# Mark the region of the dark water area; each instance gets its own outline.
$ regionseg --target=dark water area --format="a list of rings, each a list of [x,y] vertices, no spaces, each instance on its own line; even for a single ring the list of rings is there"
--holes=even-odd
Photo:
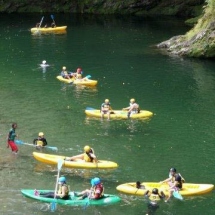
[[[13,121],[18,123],[17,133],[20,139],[30,144],[40,131],[44,132],[49,145],[58,147],[58,154],[68,156],[80,153],[86,144],[93,147],[99,159],[118,162],[119,168],[112,170],[84,170],[63,168],[61,174],[66,176],[72,190],[81,190],[90,186],[90,178],[97,176],[101,177],[107,193],[118,195],[122,198],[121,202],[115,205],[96,207],[90,206],[85,210],[81,207],[58,206],[55,214],[127,214],[146,214],[147,206],[145,197],[128,195],[120,193],[115,189],[117,185],[128,182],[143,181],[159,182],[167,177],[169,168],[173,166],[178,170],[189,183],[214,184],[214,162],[215,96],[215,61],[183,58],[175,56],[164,55],[153,46],[173,36],[186,33],[189,29],[182,20],[161,17],[157,19],[125,16],[95,16],[62,14],[54,15],[57,26],[67,25],[67,31],[63,34],[31,34],[30,29],[41,20],[42,14],[0,14],[1,29],[0,34],[0,139],[0,177],[1,203],[0,214],[6,215],[17,214],[35,214],[42,215],[51,213],[48,204],[25,198],[21,194],[20,189],[54,189],[57,172],[57,167],[38,162],[32,156],[33,148],[29,146],[19,146],[19,153],[15,157],[6,146],[6,137]],[[119,109],[128,106],[130,98],[135,98],[142,108],[153,112],[154,116],[147,120],[112,120],[108,121],[86,117],[84,111],[86,107],[100,108],[101,103],[107,98],[111,101],[113,109]],[[214,214],[214,191],[204,195],[185,197],[183,202],[173,199],[168,203],[161,202],[160,207],[155,214],[162,215],[185,215]],[[70,72],[81,66],[85,75],[91,75],[99,84],[95,87],[82,87],[63,83],[56,79],[61,70],[62,66],[66,66]],[[51,66],[43,70],[40,66],[43,59]],[[51,22],[50,14],[46,14],[42,25]],[[55,152],[48,150],[43,152],[54,154]]]

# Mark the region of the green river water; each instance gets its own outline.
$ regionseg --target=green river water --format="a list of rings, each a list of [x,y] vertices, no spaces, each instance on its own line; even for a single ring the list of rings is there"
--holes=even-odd
[[[28,30],[41,20],[42,14],[1,15],[0,18],[1,29],[0,34],[0,107],[0,182],[1,198],[0,215],[7,215],[83,214],[96,215],[136,215],[145,214],[147,209],[146,200],[142,197],[133,196],[120,193],[115,189],[117,185],[128,182],[143,181],[153,181],[158,182],[168,177],[169,167],[175,167],[185,178],[187,182],[214,184],[215,167],[214,148],[215,112],[215,63],[211,60],[187,59],[162,54],[152,46],[175,35],[183,34],[189,29],[183,24],[183,20],[158,18],[152,19],[129,17],[95,16],[78,16],[63,14],[55,16],[57,25],[68,25],[67,34],[32,35]],[[49,145],[59,147],[57,154],[70,156],[80,153],[86,144],[93,147],[99,159],[116,161],[120,168],[113,170],[94,170],[62,169],[61,174],[66,176],[72,190],[80,190],[90,187],[90,178],[97,176],[101,177],[107,193],[119,195],[123,200],[118,204],[106,206],[89,207],[85,210],[81,207],[59,206],[53,214],[47,204],[25,198],[21,194],[20,189],[54,189],[57,172],[56,166],[46,165],[35,160],[32,155],[34,148],[29,146],[19,146],[19,152],[17,156],[13,155],[10,150],[6,148],[6,137],[13,121],[18,123],[17,133],[20,140],[31,143],[40,131],[44,132]],[[104,99],[109,98],[113,108],[118,109],[128,106],[129,100],[133,96],[142,108],[153,112],[154,116],[148,120],[105,120],[86,118],[84,111],[86,107],[99,108]],[[184,197],[184,201],[173,199],[168,203],[161,202],[156,214],[161,215],[214,215],[215,192],[214,191],[201,196]],[[98,85],[93,88],[75,86],[62,83],[55,78],[61,70],[62,66],[66,66],[69,71],[74,71],[78,66],[82,67],[85,75],[91,75],[93,79],[98,80]],[[51,66],[44,70],[38,65],[45,59]],[[51,22],[50,14],[46,14],[43,24]],[[55,153],[48,149],[46,153]]]

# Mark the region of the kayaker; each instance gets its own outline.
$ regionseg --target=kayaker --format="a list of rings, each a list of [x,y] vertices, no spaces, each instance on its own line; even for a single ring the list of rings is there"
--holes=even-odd
[[[171,168],[169,174],[169,178],[165,179],[165,180],[160,182],[161,184],[164,183],[168,183],[169,187],[169,195],[167,199],[164,201],[166,202],[170,199],[173,194],[174,191],[178,191],[182,189],[183,182],[185,182],[184,178],[182,177],[180,173],[176,173],[176,169],[175,168]]]
[[[107,114],[108,116],[108,121],[110,118],[110,112],[112,109],[110,105],[109,99],[105,99],[104,103],[101,104],[101,118],[103,119],[104,118],[104,114]]]
[[[63,176],[58,179],[58,190],[55,194],[55,192],[39,193],[36,189],[34,192],[35,195],[38,196],[49,198],[53,198],[62,199],[66,200],[69,199],[69,187],[66,183],[66,178]]]
[[[19,136],[15,133],[15,131],[17,127],[17,123],[14,123],[13,122],[12,127],[9,131],[7,138],[7,148],[9,148],[9,145],[11,149],[14,154],[17,154],[18,150],[18,148],[14,141],[15,141],[15,138]]]
[[[139,189],[145,189],[145,186],[140,184],[142,183],[139,181],[137,181],[136,184],[136,188]]]
[[[66,79],[70,79],[70,75],[69,74],[67,71],[65,66],[62,67],[61,76]]]
[[[92,162],[96,163],[98,162],[95,154],[93,148],[89,147],[91,146],[86,145],[84,148],[84,153],[74,156],[65,158],[66,161],[74,161],[78,159],[84,160],[86,162]]]
[[[102,198],[104,194],[104,188],[102,183],[101,182],[100,178],[96,177],[92,179],[91,180],[91,186],[93,186],[89,189],[87,189],[78,194],[75,193],[75,196],[81,196],[78,199],[80,200],[85,198],[88,197],[90,199],[94,199],[96,200]]]
[[[51,27],[54,28],[56,27],[56,24],[54,20],[51,24]]]
[[[134,98],[131,98],[130,101],[130,103],[128,107],[121,109],[123,110],[127,110],[128,112],[128,119],[131,115],[131,114],[135,113],[139,113],[140,111],[139,104],[136,103]]]
[[[146,215],[150,214],[154,214],[155,212],[159,207],[158,203],[160,200],[165,198],[165,195],[162,190],[159,194],[159,190],[157,188],[153,188],[151,192],[148,189],[145,194],[145,195],[148,199],[149,200],[148,203],[147,208],[148,206],[148,210],[146,214]]]
[[[37,138],[33,140],[33,144],[36,145],[37,148],[39,149],[47,145],[48,144],[46,138],[44,137],[44,133],[43,132],[39,132],[38,135],[38,137]]]

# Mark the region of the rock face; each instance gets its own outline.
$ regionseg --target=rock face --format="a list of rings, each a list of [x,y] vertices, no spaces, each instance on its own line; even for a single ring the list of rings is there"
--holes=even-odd
[[[210,58],[214,58],[215,56],[215,0],[208,0],[208,3],[204,11],[204,15],[199,19],[197,24],[188,33],[184,35],[175,36],[168,40],[161,43],[157,45],[158,48],[168,50],[166,51],[170,54],[184,56],[193,57]]]
[[[83,13],[106,14],[123,14],[146,15],[165,15],[190,16],[195,16],[196,11],[198,11],[199,6],[203,4],[205,0],[173,0],[169,1],[165,0],[106,0],[51,0],[47,1],[29,0],[2,0],[0,3],[0,12],[10,12],[8,13],[17,12],[62,12]]]

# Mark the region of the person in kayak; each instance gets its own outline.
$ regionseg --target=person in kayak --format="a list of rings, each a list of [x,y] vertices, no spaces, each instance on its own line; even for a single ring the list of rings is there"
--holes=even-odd
[[[136,184],[136,188],[139,189],[143,189],[144,191],[145,187],[145,186],[140,184],[142,183],[139,181],[137,181]]]
[[[153,188],[151,192],[148,190],[146,191],[145,196],[147,197],[148,201],[148,202],[147,206],[148,210],[146,214],[147,215],[152,214],[156,213],[155,212],[159,207],[158,203],[160,200],[165,198],[165,195],[162,190],[159,194],[159,190],[157,188]]]
[[[81,196],[78,199],[80,200],[85,198],[88,197],[90,199],[94,199],[96,200],[102,198],[104,194],[104,187],[102,183],[101,182],[100,178],[96,177],[92,179],[91,180],[91,186],[93,186],[89,189],[87,189],[78,194],[75,193],[75,196]]]
[[[183,177],[182,177],[180,173],[176,173],[176,169],[174,168],[170,168],[169,175],[169,177],[163,181],[159,182],[162,184],[163,183],[168,183],[169,187],[169,195],[167,199],[164,201],[167,202],[172,196],[174,191],[178,191],[182,189],[182,186],[185,181]]]
[[[86,145],[84,148],[84,153],[74,156],[65,158],[66,161],[74,161],[78,159],[80,159],[86,162],[91,162],[96,163],[98,162],[95,154],[93,148],[89,147],[91,146]]]
[[[128,118],[131,116],[131,114],[136,113],[140,113],[140,111],[139,104],[136,103],[134,98],[132,98],[131,100],[130,98],[130,103],[128,107],[121,109],[123,110],[127,110],[128,112],[128,116],[127,114]]]
[[[18,150],[18,148],[14,141],[15,141],[15,138],[19,136],[15,133],[15,131],[17,127],[17,123],[14,123],[13,122],[12,127],[9,131],[7,138],[7,148],[9,148],[9,145],[13,153],[17,154]]]
[[[34,192],[35,195],[38,196],[49,198],[53,198],[62,199],[66,200],[69,199],[69,187],[66,183],[66,178],[63,176],[58,179],[58,190],[55,194],[55,192],[39,193],[36,189]]]
[[[67,71],[65,66],[62,67],[61,76],[66,79],[70,79],[71,77]]]
[[[76,72],[72,73],[72,76],[76,79],[82,79],[82,75],[83,73],[82,68],[78,67],[76,70]]]
[[[110,118],[110,112],[112,109],[110,105],[109,99],[105,99],[104,103],[101,104],[101,118],[103,119],[104,118],[104,114],[107,114],[108,116],[108,121]]]
[[[51,27],[54,28],[56,27],[56,24],[54,20],[51,24]]]
[[[48,144],[46,138],[44,137],[44,133],[43,132],[39,132],[38,135],[38,137],[37,138],[33,140],[33,144],[36,145],[36,148],[40,149]]]

